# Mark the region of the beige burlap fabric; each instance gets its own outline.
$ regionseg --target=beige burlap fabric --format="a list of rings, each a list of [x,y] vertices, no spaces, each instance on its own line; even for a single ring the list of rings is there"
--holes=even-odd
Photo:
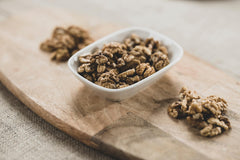
[[[29,109],[23,104],[13,95],[0,83],[0,160],[16,159],[27,160],[38,160],[49,159],[53,160],[66,159],[97,160],[111,160],[111,158],[93,149],[86,146],[80,142],[72,138],[66,134],[60,131],[39,117]]]

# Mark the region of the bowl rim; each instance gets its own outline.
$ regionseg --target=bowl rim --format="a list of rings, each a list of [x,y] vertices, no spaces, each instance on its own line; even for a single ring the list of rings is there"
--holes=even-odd
[[[92,86],[92,87],[105,92],[119,92],[131,89],[140,86],[149,80],[154,78],[161,74],[174,65],[182,58],[183,54],[183,49],[178,43],[166,36],[158,32],[151,29],[140,27],[129,27],[127,28],[121,29],[108,35],[103,37],[80,50],[73,55],[72,55],[68,61],[68,66],[73,73],[78,78],[82,80],[82,82],[87,83],[87,84]],[[113,89],[107,88],[96,84],[88,80],[79,74],[72,66],[73,63],[76,58],[74,57],[77,57],[82,54],[87,50],[90,48],[94,48],[95,45],[112,37],[129,31],[135,31],[133,30],[138,30],[147,32],[152,33],[156,35],[161,37],[162,39],[166,39],[172,42],[172,45],[175,45],[180,51],[175,59],[166,66],[153,74],[139,81],[138,82],[123,88]]]

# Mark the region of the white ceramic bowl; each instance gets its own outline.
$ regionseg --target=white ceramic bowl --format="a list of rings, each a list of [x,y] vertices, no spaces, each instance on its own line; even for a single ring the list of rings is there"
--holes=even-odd
[[[118,101],[131,97],[140,91],[149,86],[155,82],[168,70],[180,60],[183,55],[183,50],[181,46],[174,41],[167,37],[155,31],[149,29],[136,27],[133,27],[120,30],[102,38],[98,40],[74,54],[68,61],[68,65],[70,69],[78,79],[88,87],[94,90],[96,94],[97,94],[111,100]],[[118,89],[111,89],[107,88],[97,85],[86,79],[79,74],[78,75],[77,69],[79,65],[78,58],[81,55],[85,55],[90,54],[97,48],[101,49],[104,44],[111,42],[123,42],[124,39],[128,37],[133,33],[139,36],[144,39],[151,37],[162,42],[168,49],[169,53],[169,57],[170,63],[162,69],[158,71],[150,76],[136,83],[124,88]]]

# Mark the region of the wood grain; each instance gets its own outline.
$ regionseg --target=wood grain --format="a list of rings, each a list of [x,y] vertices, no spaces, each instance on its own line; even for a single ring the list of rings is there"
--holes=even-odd
[[[78,81],[72,74],[65,63],[57,63],[49,61],[49,55],[40,51],[38,47],[40,42],[47,38],[54,27],[58,25],[66,25],[75,24],[87,28],[95,39],[99,38],[122,27],[112,25],[93,17],[77,16],[63,10],[44,8],[40,8],[19,15],[1,23],[0,28],[0,42],[1,46],[0,51],[0,80],[6,87],[33,111],[53,125],[90,146],[96,148],[121,159],[225,159],[236,159],[240,157],[239,146],[240,137],[239,139],[240,128],[238,124],[240,119],[240,113],[239,109],[240,105],[240,83],[209,65],[188,54],[185,55],[180,63],[172,69],[160,80],[147,89],[130,99],[118,103],[105,100],[100,98]],[[176,121],[172,119],[167,115],[166,108],[176,97],[179,91],[182,86],[186,86],[199,92],[204,96],[211,94],[215,94],[223,97],[229,102],[229,119],[231,120],[233,129],[229,132],[214,138],[205,138],[198,135],[194,129],[190,128],[182,121]]]

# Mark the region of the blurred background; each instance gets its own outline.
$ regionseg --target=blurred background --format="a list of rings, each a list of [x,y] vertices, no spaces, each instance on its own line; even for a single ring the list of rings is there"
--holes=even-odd
[[[36,9],[40,7],[57,8],[61,8],[77,15],[98,18],[115,25],[128,26],[137,26],[148,27],[158,31],[168,36],[176,41],[189,53],[204,60],[228,74],[240,80],[240,1],[236,0],[147,0],[143,1],[135,0],[123,0],[119,1],[109,0],[34,0],[0,0],[0,24],[14,16],[26,11]],[[18,159],[19,155],[23,159],[93,159],[106,160],[111,158],[93,149],[89,148],[60,131],[55,128],[40,118],[32,112],[20,102],[0,83],[0,112],[2,113],[0,117],[0,142],[0,159],[7,159],[13,153],[15,154],[13,158]]]
[[[183,46],[186,51],[199,57],[205,60],[219,68],[240,79],[240,71],[237,69],[240,68],[239,57],[240,51],[237,46],[240,46],[240,1],[238,0],[156,0],[149,0],[145,1],[131,0],[123,0],[119,1],[107,0],[86,0],[34,0],[0,0],[0,21],[25,11],[40,7],[60,7],[80,15],[85,15],[91,17],[96,17],[117,25],[139,26],[148,27],[157,30],[175,40]]]

